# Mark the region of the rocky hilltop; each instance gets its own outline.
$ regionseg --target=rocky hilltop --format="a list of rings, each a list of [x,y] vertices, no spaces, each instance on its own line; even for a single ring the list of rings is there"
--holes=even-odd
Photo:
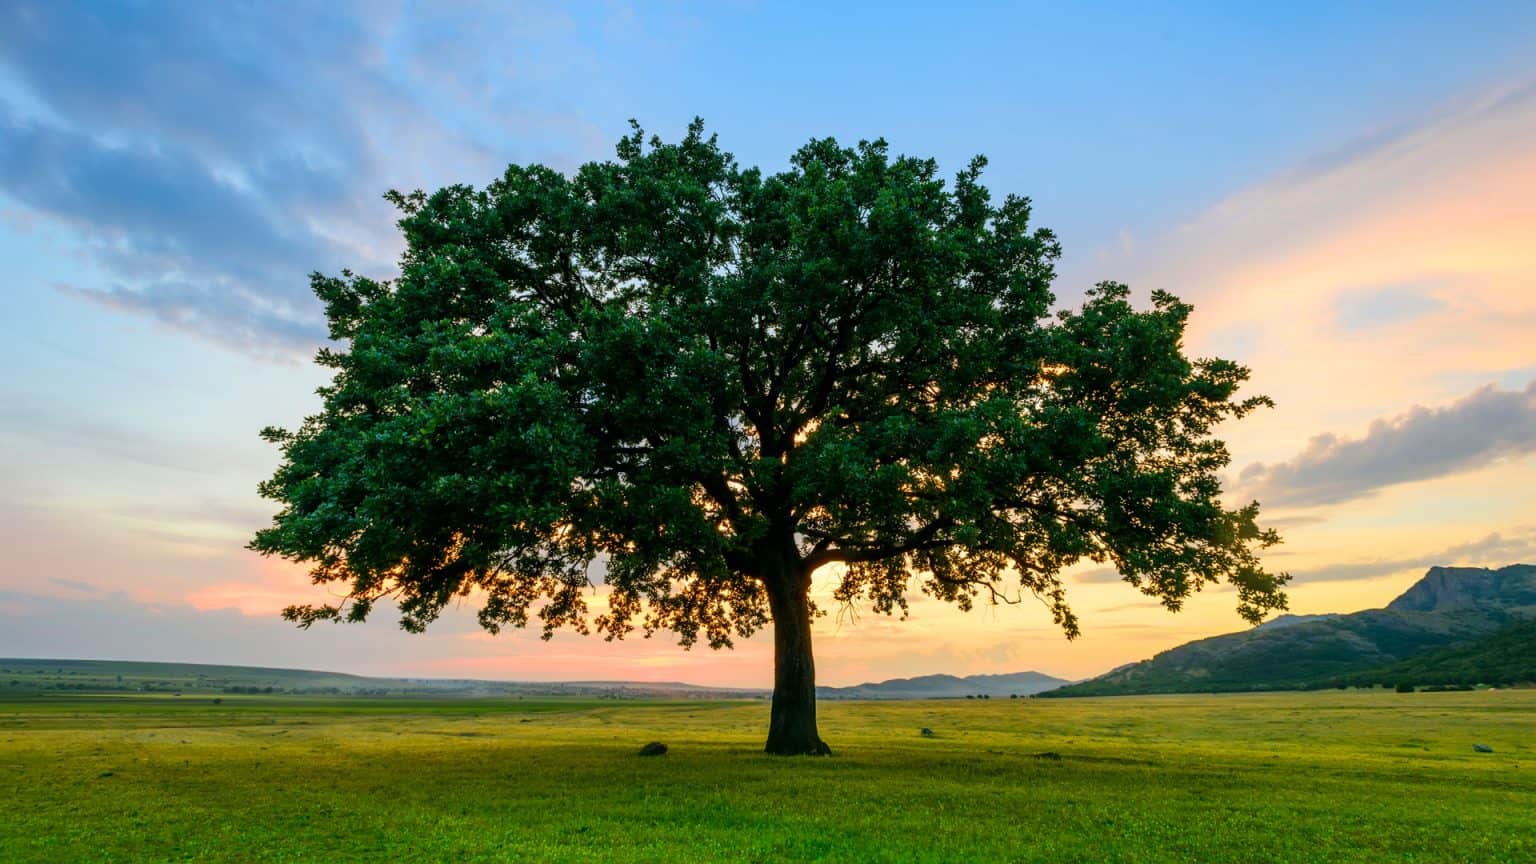
[[[1507,607],[1536,607],[1536,565],[1521,565],[1517,564],[1495,570],[1484,568],[1460,567],[1433,567],[1414,585],[1386,606],[1389,611],[1440,612],[1480,607],[1491,604]]]

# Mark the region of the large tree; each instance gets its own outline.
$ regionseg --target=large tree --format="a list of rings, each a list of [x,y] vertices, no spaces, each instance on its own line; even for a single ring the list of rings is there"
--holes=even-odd
[[[617,160],[585,164],[570,177],[543,165],[514,166],[488,187],[391,194],[406,244],[397,279],[313,276],[336,345],[317,354],[335,379],[321,390],[323,410],[294,431],[264,430],[284,459],[261,493],[283,506],[251,548],[311,564],[313,581],[344,586],[341,602],[288,608],[291,621],[362,620],[385,597],[397,604],[405,629],[419,632],[456,598],[470,598],[489,632],[539,619],[546,637],[562,626],[618,638],[638,628],[722,648],[772,622],[776,672],[766,750],[779,754],[827,753],[816,726],[810,583],[815,570],[838,564],[835,600],[903,613],[913,588],[962,606],[1038,596],[1069,639],[1079,632],[1064,589],[1063,570],[1084,559],[1112,565],[1127,582],[1173,611],[1204,584],[1231,583],[1240,615],[1252,621],[1284,605],[1283,577],[1265,572],[1254,553],[1279,539],[1256,524],[1257,505],[1224,508],[1217,474],[1230,459],[1212,427],[1268,403],[1235,395],[1248,370],[1227,360],[1186,358],[1180,342],[1191,307],[1162,292],[1139,311],[1122,284],[1100,283],[1075,310],[1058,310],[1051,286],[1059,246],[1050,231],[1029,227],[1029,200],[1011,195],[997,204],[980,182],[980,157],[946,185],[932,160],[890,156],[885,142],[810,141],[780,174],[740,167],[696,121],[679,143],[644,138],[638,127],[617,146]]]

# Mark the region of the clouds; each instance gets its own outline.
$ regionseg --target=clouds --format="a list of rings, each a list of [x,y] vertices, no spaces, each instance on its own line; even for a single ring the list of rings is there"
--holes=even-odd
[[[101,5],[19,2],[0,12],[0,194],[29,218],[41,216],[67,227],[101,278],[67,285],[70,295],[148,318],[258,356],[287,359],[306,357],[325,336],[318,305],[309,293],[307,274],[349,268],[387,277],[397,250],[392,211],[380,198],[385,189],[488,181],[510,160],[542,144],[565,153],[590,152],[596,138],[580,119],[537,105],[518,109],[519,83],[566,74],[582,53],[565,51],[559,28],[538,15],[505,7],[456,18],[376,4],[307,4],[276,16],[267,7],[220,4]],[[521,145],[506,146],[507,123],[524,120]]]
[[[1078,573],[1072,577],[1073,581],[1082,584],[1110,584],[1123,581],[1123,577],[1112,567],[1100,567]]]
[[[90,256],[103,269],[119,278],[106,285],[65,287],[70,293],[120,310],[141,313],[246,350],[280,352],[310,348],[324,337],[301,267],[334,268],[339,258],[326,242],[281,215],[279,203],[214,177],[193,153],[166,141],[153,148],[106,146],[82,133],[0,117],[0,190],[34,212],[46,214],[76,230]]]
[[[18,121],[14,116],[0,121],[0,183],[8,195],[22,204],[91,231],[113,268],[134,276],[163,272],[198,257],[220,261],[231,278],[247,280],[265,278],[272,260],[319,256],[320,244],[311,236],[285,229],[265,198],[217,177],[199,164],[197,153],[165,140],[154,146],[109,145],[86,133]]]
[[[1536,78],[1528,76],[1487,86],[1408,118],[1370,118],[1383,131],[1233,193],[1186,224],[1144,244],[1142,257],[1128,261],[1132,284],[1171,291],[1195,303],[1189,339],[1193,351],[1232,357],[1253,369],[1252,392],[1269,394],[1278,405],[1223,430],[1241,471],[1234,492],[1273,508],[1320,508],[1368,498],[1387,488],[1449,478],[1536,451],[1536,391],[1530,387],[1536,317],[1536,156]],[[1536,515],[1528,511],[1500,516],[1489,528]],[[1293,524],[1304,538],[1310,526]]]
[[[107,280],[69,287],[73,295],[141,314],[245,350],[278,355],[307,353],[324,334],[304,274],[316,269],[337,270],[349,251],[309,227],[307,221],[348,206],[349,190],[371,172],[365,132],[343,111],[326,110],[323,89],[312,89],[327,58],[357,63],[362,40],[340,20],[320,20],[313,36],[327,35],[326,44],[303,45],[287,64],[260,63],[263,38],[279,35],[251,11],[205,7],[89,7],[67,4],[11,4],[0,16],[9,35],[0,48],[0,64],[31,98],[0,106],[0,193],[30,211],[60,222],[75,232],[83,251]],[[179,14],[202,8],[210,14]]]
[[[1434,409],[1417,406],[1394,418],[1374,420],[1364,438],[1348,439],[1327,433],[1312,438],[1304,450],[1288,462],[1274,464],[1253,463],[1243,470],[1238,480],[1246,493],[1273,507],[1329,505],[1367,496],[1387,486],[1431,479],[1480,468],[1500,458],[1521,456],[1536,450],[1536,381],[1521,391],[1503,390],[1491,385],[1445,407]]]
[[[1238,456],[1273,460],[1294,453],[1296,436],[1393,415],[1412,404],[1437,404],[1465,394],[1443,389],[1451,375],[1484,383],[1531,364],[1530,334],[1536,326],[1536,154],[1526,142],[1536,139],[1536,78],[1526,77],[1465,94],[1409,120],[1371,118],[1393,131],[1371,136],[1328,157],[1240,189],[1178,228],[1148,240],[1123,266],[1132,284],[1170,291],[1195,303],[1189,340],[1196,351],[1222,352],[1253,367],[1253,390],[1273,396],[1279,406],[1233,428]]]
[[[1524,529],[1508,535],[1492,533],[1480,539],[1456,545],[1430,553],[1363,560],[1329,565],[1292,573],[1295,584],[1337,581],[1368,580],[1410,570],[1427,569],[1434,566],[1474,566],[1501,567],[1509,564],[1536,561],[1536,530]]]
[[[1238,190],[1178,228],[1144,240],[1123,257],[1130,284],[1168,290],[1194,303],[1189,340],[1193,352],[1231,357],[1252,367],[1252,392],[1270,395],[1278,405],[1221,430],[1241,470],[1227,483],[1235,501],[1259,500],[1266,508],[1260,522],[1281,529],[1287,543],[1270,562],[1292,573],[1292,604],[1301,611],[1342,611],[1387,600],[1377,594],[1392,576],[1401,581],[1439,564],[1500,565],[1536,558],[1536,535],[1519,527],[1536,521],[1536,500],[1528,493],[1536,465],[1536,389],[1531,335],[1536,325],[1536,137],[1536,78],[1526,77],[1489,84],[1409,117],[1370,116],[1360,141]]]
[[[345,155],[363,150],[362,134],[347,111],[326,110],[325,102],[306,97],[306,90],[327,89],[337,78],[324,72],[330,64],[368,69],[366,18],[344,4],[315,5],[293,10],[305,26],[256,6],[224,5],[214,10],[195,4],[69,4],[30,2],[10,3],[2,14],[8,35],[1,57],[30,90],[66,124],[90,123],[88,129],[123,139],[149,137],[174,139],[197,151],[215,151],[260,163],[288,146]]]
[[[1447,304],[1435,296],[1431,286],[1408,285],[1382,287],[1361,292],[1344,294],[1335,304],[1337,325],[1346,330],[1356,331],[1395,324],[1446,310]]]
[[[39,410],[11,401],[0,404],[0,440],[26,440],[67,451],[78,460],[90,454],[108,463],[123,467],[140,466],[156,469],[162,477],[168,472],[207,476],[231,470],[259,471],[266,466],[267,459],[254,459],[246,453],[237,453],[228,446],[184,436],[175,439],[134,430],[121,424],[77,415],[72,416],[45,410]]]
[[[153,661],[223,663],[330,669],[368,673],[382,671],[377,657],[414,657],[417,661],[453,657],[463,650],[448,631],[414,639],[383,622],[349,626],[317,627],[304,632],[272,615],[254,618],[231,609],[200,610],[174,603],[144,603],[122,593],[103,591],[73,591],[71,596],[57,596],[0,590],[0,657],[108,658]],[[459,633],[465,632],[462,621],[452,621]]]

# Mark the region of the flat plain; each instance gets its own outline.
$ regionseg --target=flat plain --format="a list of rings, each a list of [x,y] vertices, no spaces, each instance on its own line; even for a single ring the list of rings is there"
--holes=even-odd
[[[765,702],[355,698],[246,695],[32,694],[0,702],[0,855],[4,862],[183,861],[215,862],[386,861],[1270,861],[1536,862],[1536,690],[1399,694],[1378,690],[1233,695],[823,703],[820,723],[834,757],[785,759],[758,753],[768,713]],[[638,748],[652,739],[669,744],[664,757],[639,757]]]

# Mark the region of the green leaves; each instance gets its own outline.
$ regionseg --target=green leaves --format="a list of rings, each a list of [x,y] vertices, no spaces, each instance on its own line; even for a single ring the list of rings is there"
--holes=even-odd
[[[1138,312],[1125,285],[1102,283],[1078,310],[1053,311],[1054,235],[1030,227],[1027,198],[992,203],[977,159],[946,185],[932,160],[891,157],[884,142],[811,141],[779,175],[741,168],[695,123],[680,143],[646,140],[638,127],[617,146],[617,161],[587,164],[568,177],[540,165],[514,166],[488,187],[392,194],[406,245],[398,280],[313,276],[336,343],[316,359],[336,372],[320,412],[294,431],[264,430],[285,460],[261,491],[283,508],[251,548],[312,564],[315,581],[344,586],[343,604],[288,610],[296,622],[365,617],[378,599],[393,598],[410,630],[423,627],[457,597],[479,604],[483,626],[595,627],[611,638],[663,629],[720,647],[766,621],[764,583],[839,562],[848,566],[837,597],[895,612],[913,586],[958,603],[1039,595],[1069,636],[1077,631],[1060,575],[1077,560],[1111,561],[1132,585],[1175,609],[1193,590],[1224,579],[1238,587],[1239,612],[1251,618],[1283,605],[1282,578],[1263,572],[1254,552],[1279,540],[1257,527],[1257,508],[1223,509],[1217,474],[1229,460],[1214,426],[1268,402],[1235,397],[1248,371],[1226,360],[1185,358],[1181,342],[1190,307],[1162,292]],[[585,606],[600,581],[603,611],[589,620]]]

